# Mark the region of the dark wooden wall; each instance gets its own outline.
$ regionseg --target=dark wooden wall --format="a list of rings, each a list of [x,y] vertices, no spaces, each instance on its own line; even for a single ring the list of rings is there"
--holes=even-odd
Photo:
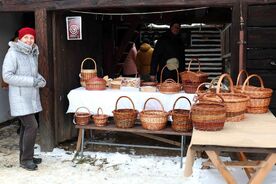
[[[270,109],[276,114],[276,68],[276,13],[276,4],[274,5],[252,5],[248,6],[247,34],[247,57],[246,68],[249,73],[255,73],[261,76],[263,79],[265,87],[272,88],[274,91]],[[255,84],[259,86],[258,81],[251,81]]]

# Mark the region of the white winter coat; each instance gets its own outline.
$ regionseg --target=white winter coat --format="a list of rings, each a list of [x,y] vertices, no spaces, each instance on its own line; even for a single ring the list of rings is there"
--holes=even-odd
[[[37,46],[35,43],[32,47],[20,41],[16,42],[9,42],[10,47],[5,57],[2,70],[2,77],[5,82],[9,84],[9,98],[11,114],[13,116],[19,116],[31,114],[38,112],[42,110],[39,93],[39,88],[33,87],[34,82],[34,78],[41,76],[38,72],[38,57],[39,51]]]

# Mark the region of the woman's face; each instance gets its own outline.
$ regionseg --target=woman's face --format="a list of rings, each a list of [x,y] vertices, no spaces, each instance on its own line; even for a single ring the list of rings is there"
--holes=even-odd
[[[33,35],[29,34],[27,34],[23,36],[20,40],[24,43],[31,46],[33,45],[35,40]]]
[[[181,27],[178,23],[176,23],[172,25],[170,29],[171,29],[172,34],[176,35],[179,34]]]

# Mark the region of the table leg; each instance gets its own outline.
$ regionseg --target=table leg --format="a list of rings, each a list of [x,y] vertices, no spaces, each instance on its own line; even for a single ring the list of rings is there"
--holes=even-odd
[[[84,141],[84,137],[85,131],[82,127],[81,132],[81,138],[82,136],[81,145],[81,157],[83,157],[83,153]]]
[[[82,139],[81,129],[79,129],[78,138],[76,147],[76,151],[79,152],[80,150],[81,143]]]
[[[236,182],[234,178],[228,170],[224,164],[220,159],[218,154],[214,151],[206,151],[207,154],[210,159],[214,165],[219,171],[224,178],[228,184],[236,184]]]
[[[180,167],[181,169],[183,166],[183,161],[184,147],[184,137],[182,134],[181,139],[181,154]]]
[[[244,168],[244,170],[246,174],[249,179],[251,178],[251,173],[254,173],[255,171],[255,169],[251,168]],[[243,152],[238,152],[237,155],[240,161],[247,161],[248,160],[246,156]]]
[[[268,155],[261,166],[251,178],[250,177],[249,184],[258,184],[262,183],[264,179],[267,175],[272,169],[272,168],[276,162],[276,153],[272,153],[274,154],[268,154]]]

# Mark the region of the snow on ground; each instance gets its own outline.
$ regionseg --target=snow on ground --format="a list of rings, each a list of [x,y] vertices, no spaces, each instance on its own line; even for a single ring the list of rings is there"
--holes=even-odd
[[[118,153],[88,152],[84,152],[84,157],[76,156],[75,152],[66,151],[57,147],[51,152],[41,152],[39,145],[36,145],[35,155],[43,159],[42,163],[37,171],[28,171],[19,167],[18,158],[18,138],[15,125],[11,125],[0,129],[0,183],[3,184],[49,184],[104,184],[155,184],[198,184],[202,183],[207,184],[221,184],[225,183],[223,179],[216,169],[201,169],[201,164],[205,159],[197,159],[194,165],[194,171],[192,176],[187,178],[183,177],[183,168],[180,170],[179,157],[169,157],[149,156],[145,155],[141,156]],[[240,169],[231,169],[235,177],[239,184],[247,183],[248,180],[244,172]],[[269,184],[276,183],[276,167],[273,170],[266,179],[264,183]],[[226,160],[230,158],[222,158]],[[185,167],[185,158],[184,165]]]

